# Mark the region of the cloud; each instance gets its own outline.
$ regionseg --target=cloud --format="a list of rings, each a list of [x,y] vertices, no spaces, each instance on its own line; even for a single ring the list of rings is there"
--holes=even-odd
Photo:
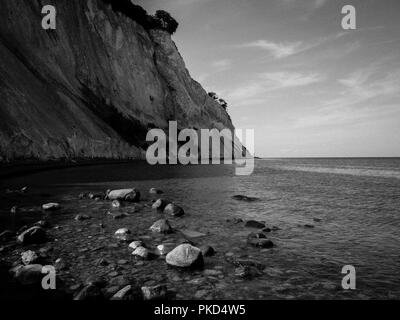
[[[260,40],[253,42],[241,45],[241,47],[255,48],[259,48],[265,50],[270,53],[273,57],[277,59],[281,59],[298,53],[303,51],[302,42],[283,43],[278,43],[266,40]]]
[[[214,69],[214,71],[219,72],[225,71],[229,69],[232,65],[232,61],[229,59],[221,59],[223,60],[218,60],[213,62],[212,65]]]
[[[268,94],[274,91],[285,89],[302,87],[323,81],[325,79],[321,75],[314,73],[304,74],[296,72],[284,72],[270,72],[258,74],[256,78],[242,86],[232,91],[223,92],[223,94],[231,103],[233,105],[242,106],[240,105],[259,104],[265,102]]]

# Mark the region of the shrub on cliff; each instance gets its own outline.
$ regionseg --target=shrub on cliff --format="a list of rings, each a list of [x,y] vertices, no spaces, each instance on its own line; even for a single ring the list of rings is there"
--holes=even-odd
[[[167,12],[163,10],[157,10],[154,17],[159,21],[161,28],[165,30],[171,34],[175,33],[179,25],[179,23]]]
[[[171,34],[175,33],[179,25],[179,24],[168,12],[161,10],[157,11],[154,16],[148,15],[145,9],[138,5],[133,4],[130,0],[104,0],[102,1],[108,5],[111,5],[113,11],[121,13],[125,15],[133,20],[138,23],[146,29],[160,29],[165,30]]]

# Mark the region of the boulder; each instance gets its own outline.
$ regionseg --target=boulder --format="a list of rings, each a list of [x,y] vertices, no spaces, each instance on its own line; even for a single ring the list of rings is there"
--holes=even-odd
[[[250,221],[246,221],[245,227],[252,228],[261,229],[265,228],[265,224],[261,222],[253,220],[248,220]]]
[[[181,244],[173,250],[167,254],[166,259],[167,264],[172,266],[185,268],[192,267],[202,267],[204,263],[203,261],[203,257],[202,253],[200,249],[189,244]]]
[[[60,209],[61,207],[59,203],[47,203],[42,205],[42,209],[46,211],[55,211]]]
[[[30,250],[26,251],[21,254],[21,258],[24,265],[28,265],[32,264],[38,260],[38,255],[33,251]]]
[[[172,232],[172,229],[168,221],[169,220],[162,219],[157,221],[150,227],[150,231],[160,233],[167,234]]]
[[[158,285],[156,286],[144,286],[141,288],[144,300],[161,300],[166,298],[167,292],[167,286],[165,285]]]
[[[11,272],[14,276],[16,280],[22,284],[27,285],[37,284],[41,282],[45,274],[42,273],[43,267],[42,265],[36,264],[31,264],[33,265],[19,266],[17,267],[12,269]]]
[[[28,229],[23,232],[17,237],[17,241],[22,244],[36,244],[46,242],[47,238],[45,230],[40,227],[36,226],[35,226]]]
[[[140,192],[133,188],[134,189],[124,189],[108,191],[107,195],[107,199],[112,200],[126,201],[135,202],[139,202],[140,200]]]
[[[164,209],[170,202],[167,201],[162,199],[159,199],[153,203],[152,208],[157,210],[159,211],[163,211]]]
[[[164,209],[164,213],[170,215],[170,216],[179,217],[183,216],[185,213],[182,207],[179,206],[173,203],[169,203]]]

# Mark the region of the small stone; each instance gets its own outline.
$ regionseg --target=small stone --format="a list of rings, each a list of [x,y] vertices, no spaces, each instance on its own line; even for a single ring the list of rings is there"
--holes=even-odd
[[[263,273],[256,268],[251,266],[242,266],[235,269],[235,276],[238,277],[245,279],[250,279],[254,277],[259,276]]]
[[[139,247],[143,247],[143,245],[142,241],[134,241],[129,244],[129,248],[133,249],[134,250],[138,248]]]
[[[245,196],[243,195],[234,195],[232,198],[235,200],[249,202],[251,202],[259,200],[258,198]]]
[[[246,222],[245,227],[252,228],[260,229],[265,228],[265,224],[264,223],[253,220],[250,220]]]
[[[95,264],[99,266],[108,266],[109,264],[109,263],[106,259],[102,258],[101,258],[97,260],[96,260]]]
[[[311,224],[305,224],[304,227],[307,228],[311,228],[309,229],[314,228],[315,228],[315,226]]]
[[[164,213],[174,217],[180,217],[184,215],[185,213],[182,207],[179,206],[173,203],[169,203],[164,209]]]
[[[123,241],[129,241],[131,236],[131,233],[129,229],[125,228],[121,228],[115,232],[115,236],[118,240]]]
[[[215,253],[215,252],[214,248],[208,245],[203,245],[205,246],[201,246],[200,249],[201,250],[204,257],[209,257],[214,255]]]
[[[204,263],[202,254],[200,249],[193,246],[189,244],[182,244],[167,254],[166,259],[167,264],[178,267],[202,267]]]
[[[157,210],[159,211],[163,211],[164,209],[170,202],[167,201],[162,199],[159,199],[153,203],[152,208]]]
[[[156,286],[144,286],[141,288],[144,300],[158,300],[165,299],[167,294],[167,289],[166,285],[158,285]]]
[[[149,191],[150,194],[163,194],[163,191],[159,189],[153,188],[152,187]]]
[[[115,200],[113,201],[112,202],[112,207],[115,208],[120,208],[121,206],[121,205],[120,201],[116,200]]]
[[[137,256],[143,259],[148,259],[149,257],[149,252],[146,248],[142,247],[137,247],[139,248],[136,248],[132,254],[132,255]]]
[[[171,243],[165,243],[157,246],[157,250],[158,254],[162,256],[166,255],[173,250],[176,246],[175,244]]]
[[[33,284],[40,283],[45,274],[42,273],[43,267],[44,266],[37,264],[30,264],[32,265],[21,266],[17,266],[17,267],[12,269],[11,272],[13,274],[17,281],[18,281],[22,284],[27,285]]]
[[[108,276],[112,278],[116,277],[120,274],[116,271],[113,271],[109,273]]]
[[[207,295],[209,293],[205,290],[200,290],[196,292],[194,296],[195,299],[200,299]]]
[[[272,241],[268,239],[258,239],[250,238],[252,239],[248,239],[247,243],[252,246],[262,248],[272,248],[274,245]]]
[[[119,265],[125,265],[129,262],[127,260],[121,259],[122,260],[118,260],[117,263]]]
[[[222,272],[218,270],[208,269],[207,270],[203,270],[205,271],[203,272],[205,276],[217,276],[222,274]]]
[[[166,234],[172,232],[172,229],[168,221],[169,220],[162,219],[157,221],[150,227],[150,229],[153,233],[154,232]]]
[[[262,232],[270,233],[272,230],[268,227],[266,227],[262,229]]]
[[[21,254],[21,258],[24,265],[28,265],[32,264],[36,261],[38,260],[38,255],[33,251],[29,250],[27,251],[26,251]]]
[[[46,211],[52,211],[59,210],[61,208],[60,204],[56,203],[47,203],[42,205],[42,209]]]
[[[133,188],[134,189],[124,189],[109,191],[107,194],[107,199],[112,200],[116,200],[134,202],[139,202],[140,200],[140,192]]]
[[[122,289],[120,290],[112,296],[111,300],[131,300],[132,298],[132,287],[131,285],[127,285]]]
[[[79,215],[75,216],[74,220],[77,221],[83,221],[91,219],[91,217],[87,215]]]

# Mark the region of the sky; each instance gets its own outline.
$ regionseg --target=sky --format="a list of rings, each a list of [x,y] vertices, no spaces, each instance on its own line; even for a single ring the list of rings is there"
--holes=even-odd
[[[206,90],[215,92],[229,103],[228,111],[237,129],[255,129],[255,152],[258,157],[380,157],[400,156],[400,0],[162,0],[137,0],[133,2],[141,5],[151,14],[160,9],[168,11],[181,24],[173,37],[192,77],[203,85]],[[356,30],[343,30],[341,23],[344,16],[341,12],[343,5],[354,5],[356,10],[357,26]]]

